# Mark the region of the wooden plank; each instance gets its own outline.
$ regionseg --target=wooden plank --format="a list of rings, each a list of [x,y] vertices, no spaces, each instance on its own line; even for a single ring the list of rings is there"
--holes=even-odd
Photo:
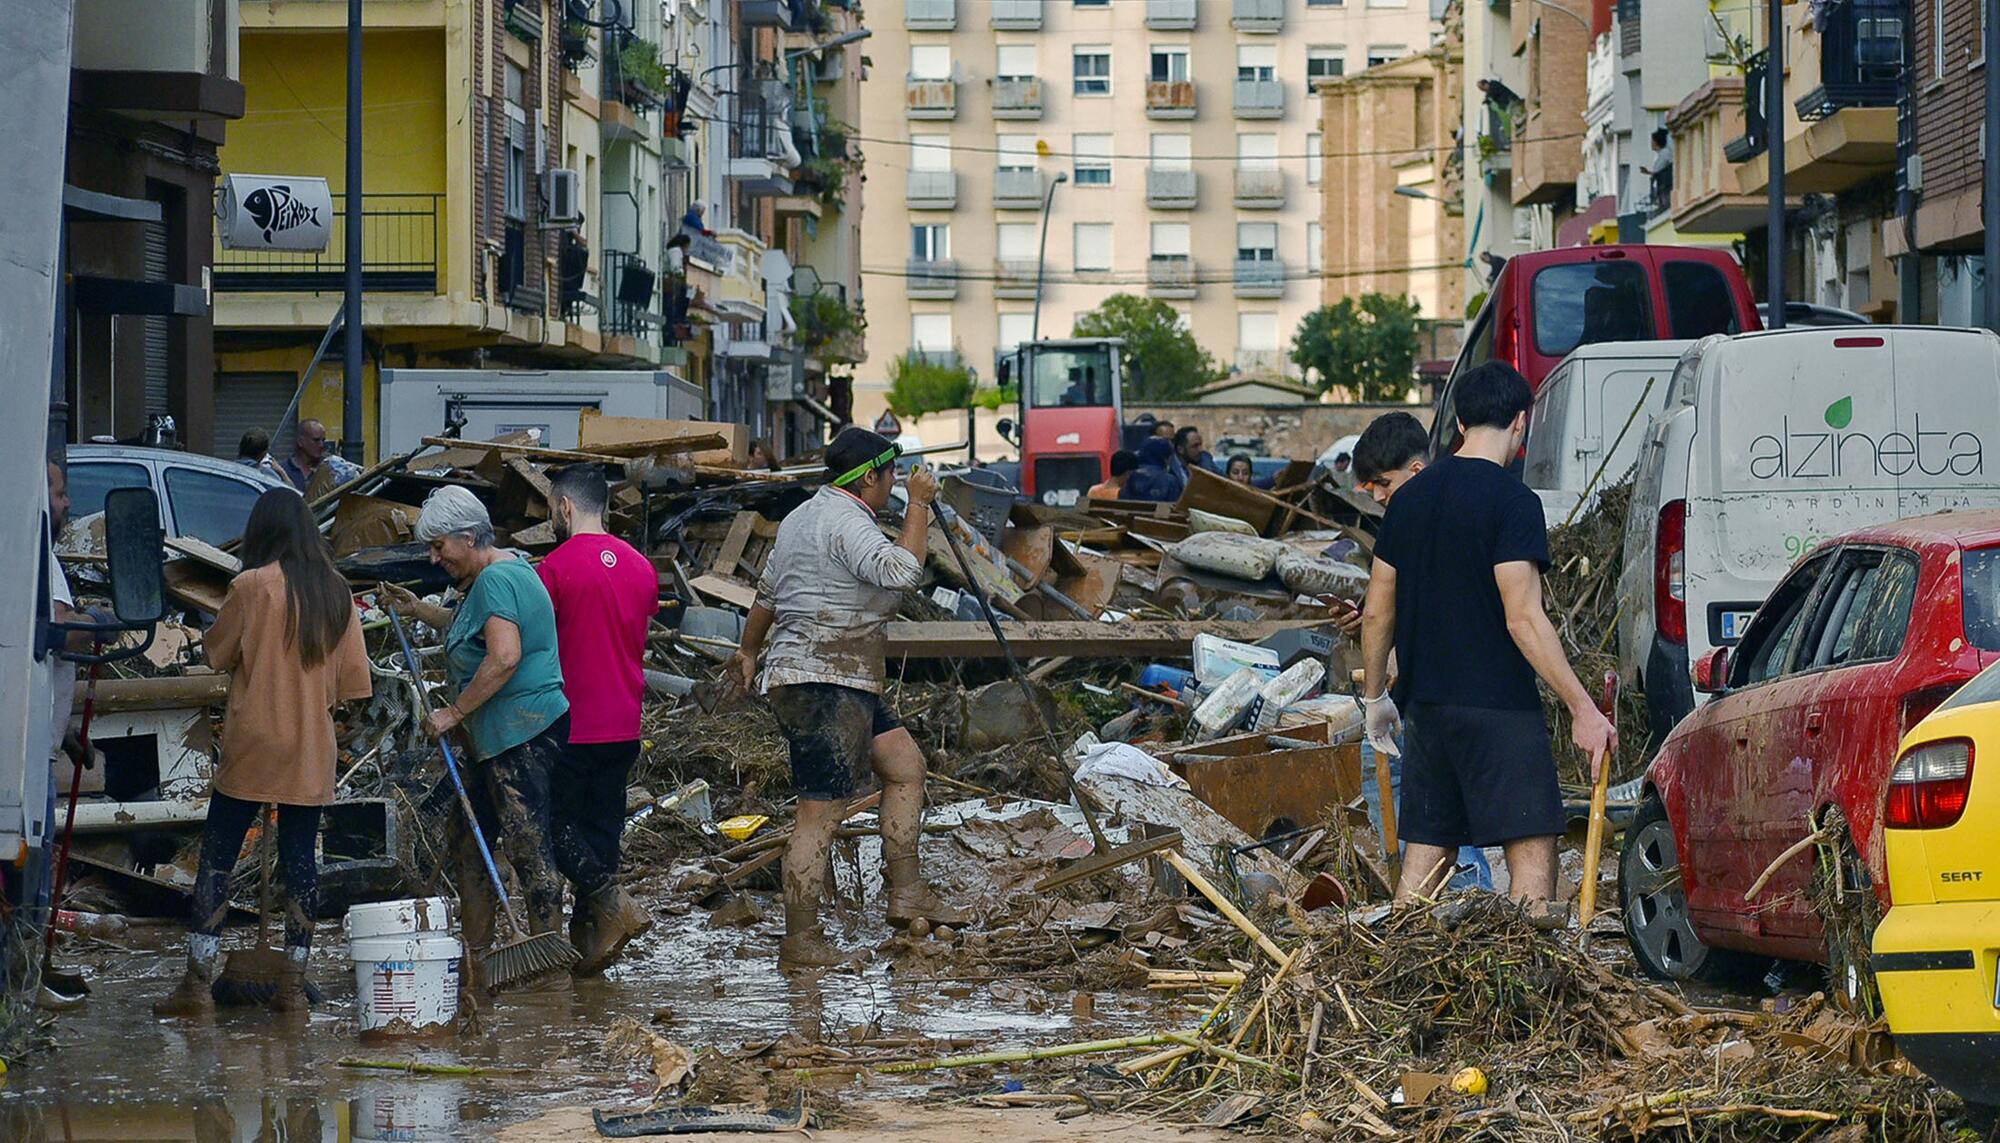
[[[689,582],[689,586],[701,594],[747,611],[754,605],[756,592],[754,587],[724,576],[711,573],[696,577]]]
[[[1189,658],[1194,635],[1208,633],[1234,640],[1255,643],[1283,630],[1328,626],[1328,621],[1322,619],[1239,622],[1201,621],[1130,621],[1116,624],[1073,620],[1053,620],[1003,624],[1003,630],[1019,659],[1064,656],[1082,659]],[[897,621],[887,624],[885,654],[892,658],[998,658],[1002,653],[983,621]]]
[[[636,457],[659,453],[676,453],[709,451],[727,448],[729,441],[723,434],[713,432],[699,435],[678,434],[637,440],[595,444],[590,447],[595,451],[613,456]]]
[[[626,458],[605,454],[556,449],[500,442],[463,441],[452,438],[426,436],[421,441],[427,446],[455,448],[556,462],[577,463],[596,463],[621,466],[626,463]]]
[[[579,448],[612,451],[612,446],[698,435],[721,435],[725,440],[719,448],[694,452],[690,459],[697,464],[739,469],[747,462],[749,435],[747,427],[738,423],[610,416],[585,408],[579,418]]]
[[[242,572],[241,559],[195,537],[182,535],[165,537],[164,543],[168,548],[230,578]]]
[[[1366,517],[1381,518],[1386,510],[1371,497],[1357,491],[1328,483],[1325,487],[1334,497],[1346,503]]]
[[[1275,509],[1283,503],[1277,498],[1247,485],[1238,484],[1203,468],[1191,467],[1187,485],[1177,503],[1181,510],[1196,509],[1241,520],[1251,525],[1260,535],[1267,531]]]
[[[744,510],[736,514],[708,566],[709,575],[728,576],[735,573],[752,535],[753,523],[758,516],[754,511]]]
[[[167,594],[180,606],[214,614],[219,612],[227,596],[228,586],[227,577],[212,569],[189,560],[168,561],[163,570]]]

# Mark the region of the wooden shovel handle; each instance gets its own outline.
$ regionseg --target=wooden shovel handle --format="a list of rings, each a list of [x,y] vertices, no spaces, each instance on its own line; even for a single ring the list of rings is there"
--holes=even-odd
[[[1599,869],[1604,831],[1611,759],[1607,756],[1601,759],[1593,784],[1585,850],[1584,875],[1579,904],[1579,929],[1586,930],[1596,910]],[[1619,680],[1615,672],[1607,671],[1605,675],[1600,709],[1608,719],[1615,720],[1616,699]]]

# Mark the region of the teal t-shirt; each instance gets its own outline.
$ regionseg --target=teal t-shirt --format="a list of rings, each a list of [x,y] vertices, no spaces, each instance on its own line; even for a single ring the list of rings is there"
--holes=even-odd
[[[456,687],[464,689],[486,656],[485,623],[490,616],[509,620],[519,629],[522,658],[513,674],[498,692],[465,718],[465,724],[477,754],[484,760],[530,740],[569,710],[563,691],[553,606],[544,585],[526,559],[508,558],[494,563],[477,576],[465,599],[460,603],[445,638],[447,669]]]

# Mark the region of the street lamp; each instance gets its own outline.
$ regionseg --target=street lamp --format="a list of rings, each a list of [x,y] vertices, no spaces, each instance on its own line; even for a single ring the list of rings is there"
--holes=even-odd
[[[1400,185],[1392,189],[1395,195],[1414,199],[1432,201],[1442,203],[1446,201],[1416,187],[1407,185]]]
[[[1050,210],[1055,189],[1069,180],[1068,172],[1057,172],[1054,177],[1045,195],[1042,211],[1042,225],[1035,283],[1035,293],[1031,330],[1030,345],[1039,341],[1039,317],[1042,300]]]

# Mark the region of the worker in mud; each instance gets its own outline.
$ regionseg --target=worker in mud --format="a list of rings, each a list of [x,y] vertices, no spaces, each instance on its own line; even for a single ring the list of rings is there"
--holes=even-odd
[[[574,972],[594,976],[610,965],[628,942],[651,927],[651,916],[616,882],[628,779],[641,747],[641,697],[644,689],[643,662],[651,620],[659,607],[659,575],[645,555],[604,528],[610,488],[600,467],[577,464],[552,475],[547,496],[550,522],[560,543],[536,569],[553,605],[563,690],[569,704],[568,745],[555,767],[551,792],[551,847],[557,867],[570,881],[575,895],[569,936],[580,957]]]
[[[1380,504],[1386,506],[1400,486],[1425,468],[1429,437],[1422,423],[1405,411],[1394,411],[1377,417],[1353,442],[1350,453],[1355,480]],[[1491,868],[1481,847],[1468,845],[1459,847],[1446,888],[1493,888]],[[1384,836],[1381,789],[1369,776],[1376,772],[1375,748],[1366,741],[1362,742],[1363,799],[1378,837]],[[1361,637],[1362,610],[1350,601],[1336,600],[1337,623],[1342,632],[1357,640]],[[1385,753],[1389,763],[1390,799],[1397,798],[1401,790],[1403,758]],[[1399,749],[1406,745],[1409,719],[1405,718],[1404,736],[1396,741]],[[1392,680],[1395,675],[1395,656],[1391,650],[1388,671]]]
[[[447,672],[458,691],[457,698],[427,716],[424,730],[438,738],[463,728],[474,756],[465,776],[483,831],[497,853],[507,856],[521,885],[530,933],[554,932],[562,919],[562,888],[551,854],[551,780],[569,739],[569,705],[563,691],[554,611],[547,591],[527,560],[498,546],[487,508],[465,487],[449,484],[429,494],[420,513],[414,533],[464,594],[455,609],[431,604],[398,585],[384,585],[383,593],[397,610],[443,632]],[[481,858],[470,830],[455,822],[461,915],[467,943],[478,949],[491,944],[494,918]],[[469,978],[469,990],[475,993],[485,982]],[[476,973],[477,957],[466,957],[465,965]]]
[[[1576,676],[1542,604],[1541,577],[1550,557],[1540,500],[1505,468],[1521,448],[1533,392],[1520,372],[1497,360],[1473,368],[1460,379],[1456,415],[1464,444],[1396,485],[1380,528],[1362,618],[1366,735],[1373,749],[1399,756],[1398,737],[1406,737],[1399,822],[1407,848],[1398,899],[1434,893],[1459,847],[1499,845],[1504,849],[1512,896],[1528,905],[1531,921],[1560,924],[1556,903],[1556,842],[1566,825],[1550,739],[1536,684],[1538,674],[1572,713],[1572,740],[1589,758],[1593,778],[1616,744],[1617,733]],[[1387,671],[1392,645],[1399,666],[1392,698]],[[1412,712],[1406,735],[1399,710],[1402,706]]]
[[[759,685],[788,743],[799,810],[783,863],[785,925],[778,963],[786,969],[832,966],[848,959],[823,933],[818,914],[832,839],[850,800],[872,775],[883,783],[880,810],[888,920],[899,928],[921,919],[934,924],[964,924],[968,914],[946,906],[920,876],[918,852],[925,773],[925,756],[883,697],[885,627],[905,593],[920,586],[937,480],[925,467],[912,470],[907,480],[907,505],[898,538],[892,544],[875,523],[890,502],[900,448],[880,434],[849,425],[826,449],[828,483],[782,521],[758,586],[757,596],[729,669],[739,686]],[[764,672],[755,677],[760,651]]]

